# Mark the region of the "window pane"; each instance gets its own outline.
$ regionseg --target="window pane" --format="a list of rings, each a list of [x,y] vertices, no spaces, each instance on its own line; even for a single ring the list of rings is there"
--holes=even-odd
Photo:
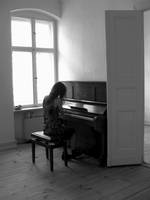
[[[42,21],[36,20],[35,24],[36,40],[36,47],[43,48],[53,48],[53,24],[52,22]]]
[[[26,105],[33,104],[33,87],[32,68],[32,54],[29,52],[17,52],[13,51],[12,56],[13,75],[13,87],[14,101],[14,105]]]
[[[18,46],[31,47],[32,43],[31,37],[32,39],[31,32],[31,20],[22,18],[13,18],[11,22],[11,27],[12,41],[12,45],[14,46]]]
[[[54,55],[51,53],[38,53],[36,54],[37,72],[37,87],[38,99],[38,103],[42,103],[44,96],[49,94],[50,91],[54,83]]]

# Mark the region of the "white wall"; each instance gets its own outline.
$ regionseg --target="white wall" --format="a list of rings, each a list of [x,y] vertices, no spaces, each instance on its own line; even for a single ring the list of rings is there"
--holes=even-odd
[[[106,56],[105,25],[105,10],[112,10],[123,9],[121,10],[129,9],[133,9],[133,4],[132,0],[62,0],[63,4],[62,9],[62,15],[59,26],[59,57],[59,80],[88,80],[92,81],[97,80],[107,80],[106,67]]]
[[[150,9],[150,1],[148,0],[133,0],[133,4],[134,6],[133,7],[138,10],[146,10]]]
[[[6,143],[10,143],[14,141],[14,119],[13,106],[12,85],[12,81],[11,60],[11,48],[10,27],[10,11],[15,9],[26,8],[31,8],[43,10],[57,16],[58,17],[60,17],[60,4],[59,0],[5,0],[1,0],[0,3],[0,57],[0,145],[4,145]]]

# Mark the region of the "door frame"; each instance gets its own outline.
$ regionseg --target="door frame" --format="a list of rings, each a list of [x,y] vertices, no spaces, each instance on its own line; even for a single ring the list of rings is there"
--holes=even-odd
[[[150,11],[150,1],[144,0],[137,2],[139,1],[134,0],[133,7],[134,10],[141,10],[139,11],[143,12],[143,21],[144,19],[144,12],[146,11]],[[143,162],[144,160],[144,148],[143,150]],[[145,101],[145,92],[144,93],[144,103]],[[144,83],[145,81],[145,73],[144,75]],[[143,23],[143,30],[144,28],[144,21]],[[144,65],[144,71],[145,69],[145,63]],[[143,147],[144,145],[144,140],[143,142]],[[145,47],[144,45],[144,47],[143,52],[145,48]],[[145,91],[145,87],[144,86],[144,91]],[[145,122],[144,120],[144,124],[145,126]],[[144,44],[145,45],[145,41]],[[145,113],[144,114],[145,116]]]

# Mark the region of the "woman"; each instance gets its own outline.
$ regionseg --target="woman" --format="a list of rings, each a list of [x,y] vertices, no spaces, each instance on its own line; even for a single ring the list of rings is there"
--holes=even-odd
[[[66,127],[63,119],[62,100],[66,93],[66,89],[65,85],[61,82],[57,82],[52,88],[52,89],[49,95],[45,97],[43,101],[44,119],[44,134],[50,136],[52,140],[55,144],[61,145],[64,138],[65,139],[70,139],[74,132],[74,130],[75,129]]]

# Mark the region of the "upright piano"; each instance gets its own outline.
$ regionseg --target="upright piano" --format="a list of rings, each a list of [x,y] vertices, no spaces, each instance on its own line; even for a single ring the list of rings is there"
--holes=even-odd
[[[88,128],[92,130],[96,142],[95,147],[95,153],[94,157],[98,158],[99,161],[101,165],[106,165],[107,153],[107,109],[106,88],[106,82],[95,82],[71,81],[63,81],[67,89],[67,92],[65,97],[63,100],[63,102],[64,118],[70,122],[71,124],[75,124],[75,128],[81,124],[88,127]]]

